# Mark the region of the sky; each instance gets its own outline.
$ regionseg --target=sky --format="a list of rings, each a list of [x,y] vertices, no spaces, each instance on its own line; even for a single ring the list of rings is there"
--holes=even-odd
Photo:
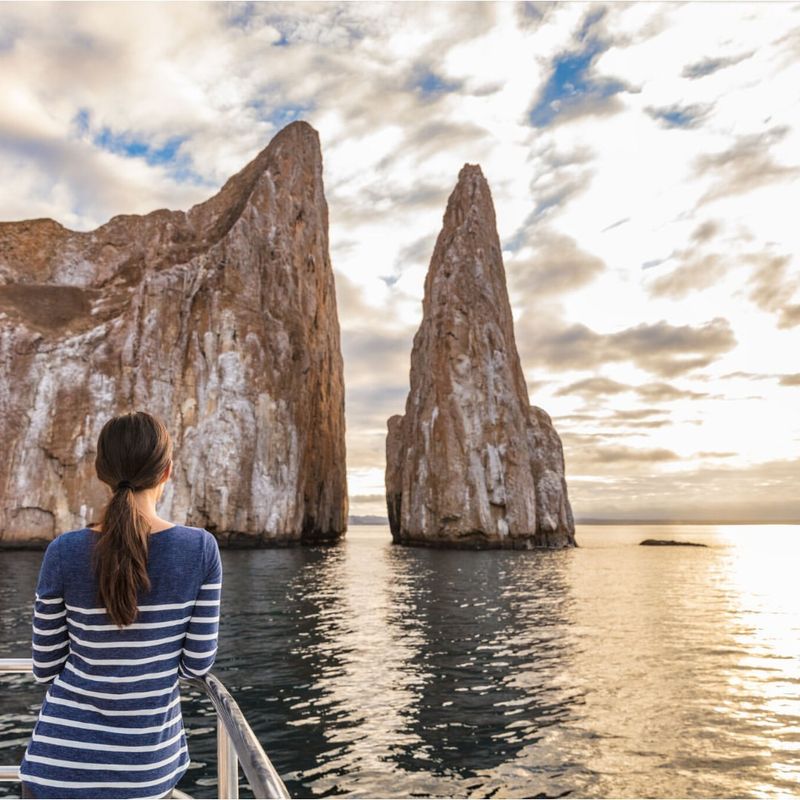
[[[570,500],[577,518],[800,519],[800,269],[800,190],[800,3],[2,3],[0,9],[0,220],[51,217],[72,230],[91,230],[117,214],[188,208],[212,195],[291,121],[302,118],[319,131],[345,368],[348,475],[351,514],[386,514],[384,487],[386,419],[405,408],[412,339],[421,319],[424,278],[448,198],[463,163],[479,163],[492,191],[519,348],[531,402],[548,410],[563,441]]]

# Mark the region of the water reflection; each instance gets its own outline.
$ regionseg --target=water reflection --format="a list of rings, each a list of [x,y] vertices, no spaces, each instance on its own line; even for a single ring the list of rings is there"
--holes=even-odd
[[[463,554],[457,559],[449,552],[393,548],[389,557],[395,579],[387,587],[390,608],[389,627],[400,632],[397,637],[414,643],[414,651],[404,667],[408,687],[414,687],[415,701],[401,712],[406,725],[391,747],[391,759],[407,773],[435,775],[449,779],[438,790],[454,794],[487,793],[486,779],[501,765],[512,763],[522,749],[540,741],[546,728],[563,722],[580,693],[562,685],[557,678],[569,669],[571,643],[566,635],[572,598],[564,575],[569,553],[532,553],[484,552]],[[535,775],[516,767],[520,794],[530,796]],[[539,776],[539,783],[547,783],[546,776]]]
[[[696,754],[691,763],[696,769],[712,769],[721,762],[728,766],[730,751],[723,738],[735,731],[740,754],[736,766],[752,783],[752,794],[759,797],[795,794],[800,783],[800,594],[797,590],[797,559],[793,552],[798,546],[798,528],[791,526],[774,526],[768,541],[764,542],[759,525],[737,529],[730,526],[721,528],[720,539],[728,544],[715,579],[726,588],[724,616],[727,622],[730,657],[720,676],[720,697],[710,716],[720,740],[718,747],[706,756]]]
[[[394,580],[385,556],[391,547],[385,539],[343,545],[329,552],[316,577],[292,582],[292,591],[317,607],[314,629],[318,635],[304,643],[304,650],[311,661],[335,665],[335,669],[318,669],[314,679],[321,698],[310,703],[309,713],[317,713],[321,707],[329,707],[330,719],[322,719],[331,748],[314,752],[315,765],[303,767],[291,777],[303,785],[303,793],[317,796],[344,791],[379,794],[386,792],[385,754],[388,746],[386,731],[396,729],[403,710],[415,697],[405,684],[403,670],[411,652],[409,642],[395,636],[385,622],[389,611],[383,587]]]
[[[31,657],[31,631],[32,601],[41,561],[42,553],[35,551],[0,551],[0,657]],[[35,684],[32,677],[20,674],[0,675],[0,765],[19,764],[22,758],[44,697],[45,687]],[[19,793],[19,784],[0,783],[0,797]]]
[[[798,731],[797,662],[800,615],[791,564],[796,563],[797,536],[783,535],[777,527],[649,526],[641,529],[583,530],[582,545],[572,561],[577,634],[593,646],[582,650],[576,662],[577,680],[589,689],[577,729],[568,731],[571,753],[582,767],[573,783],[579,795],[671,797],[773,796],[796,782],[797,737],[791,741],[792,724]],[[708,548],[641,548],[637,542],[650,537],[704,542]],[[779,698],[780,713],[769,706],[769,696]],[[768,733],[782,744],[776,749]]]
[[[316,547],[275,551],[237,552],[232,572],[241,577],[225,600],[237,609],[226,632],[231,639],[230,659],[240,663],[244,678],[250,686],[245,692],[248,719],[292,791],[303,793],[298,781],[308,780],[306,776],[336,771],[337,758],[346,760],[354,742],[350,728],[357,728],[363,721],[358,713],[343,706],[335,690],[343,672],[348,648],[340,627],[348,624],[346,604],[343,595],[343,548]],[[227,684],[235,688],[234,663],[220,658],[217,665]]]

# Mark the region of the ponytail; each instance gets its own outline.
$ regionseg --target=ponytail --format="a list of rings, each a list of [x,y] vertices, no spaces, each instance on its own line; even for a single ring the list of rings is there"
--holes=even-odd
[[[120,627],[133,623],[138,615],[138,590],[149,591],[151,586],[147,570],[150,523],[134,501],[134,492],[158,486],[172,458],[172,443],[165,425],[156,417],[145,412],[133,412],[107,420],[99,436],[95,464],[98,478],[112,488],[113,494],[102,512],[101,525],[102,532],[95,535],[92,552],[92,564],[96,579],[97,590],[95,602],[105,609],[112,622]]]

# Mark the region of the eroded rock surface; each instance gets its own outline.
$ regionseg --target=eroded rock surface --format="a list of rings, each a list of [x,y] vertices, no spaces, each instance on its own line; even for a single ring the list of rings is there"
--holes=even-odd
[[[388,419],[386,478],[387,504],[393,541],[419,545],[514,548],[575,546],[574,523],[567,493],[562,444],[546,411],[530,404],[515,340],[512,317],[490,189],[478,165],[465,164],[450,197],[425,282],[422,323],[415,336],[411,355],[410,386],[404,413]]]
[[[163,517],[214,531],[224,545],[334,540],[346,531],[347,505],[343,374],[334,282],[328,251],[328,217],[318,133],[306,122],[294,122],[279,132],[266,148],[207,201],[184,211],[158,210],[146,215],[119,215],[91,232],[72,232],[49,218],[0,224],[0,422],[5,458],[0,461],[0,547],[45,542],[62,531],[80,527],[97,516],[108,493],[94,473],[94,449],[100,429],[109,416],[139,408],[162,416],[174,440],[174,471],[158,510]]]

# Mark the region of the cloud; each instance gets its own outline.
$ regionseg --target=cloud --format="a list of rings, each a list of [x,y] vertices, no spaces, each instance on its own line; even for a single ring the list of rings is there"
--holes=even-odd
[[[411,341],[413,337],[397,332],[375,330],[371,331],[360,329],[343,329],[342,334],[342,349],[345,363],[349,364],[352,375],[351,386],[379,386],[386,387],[388,383],[400,384],[400,379],[406,379],[406,388],[410,366]]]
[[[433,233],[417,238],[401,249],[395,260],[395,264],[397,268],[402,270],[403,266],[409,263],[421,263],[428,264],[432,256],[435,244],[437,233]]]
[[[657,408],[639,408],[635,409],[623,409],[615,410],[614,415],[619,421],[630,421],[641,420],[647,417],[658,415],[668,414],[668,410]]]
[[[661,402],[686,399],[697,400],[710,397],[709,393],[697,392],[692,390],[680,389],[670,384],[663,382],[654,382],[645,384],[636,387],[637,394],[644,400],[651,402]]]
[[[786,306],[780,310],[780,313],[778,326],[781,328],[791,328],[800,325],[800,303],[794,303]]]
[[[435,72],[425,66],[420,66],[417,69],[410,82],[411,88],[417,91],[421,94],[424,103],[443,94],[457,91],[461,86],[460,81],[449,81],[443,78]]]
[[[696,519],[716,521],[800,519],[800,502],[797,498],[796,485],[800,461],[793,459],[780,459],[747,465],[702,466],[687,458],[684,469],[666,475],[650,473],[622,476],[610,483],[601,473],[571,480],[569,488],[573,511],[577,517],[612,518]]]
[[[661,428],[672,425],[672,421],[667,419],[630,421],[618,420],[612,419],[604,423],[612,426],[623,427],[631,431],[635,431],[638,429],[654,429]]]
[[[693,292],[703,290],[716,284],[728,270],[729,266],[728,260],[718,253],[704,253],[697,249],[715,237],[721,229],[721,224],[713,220],[706,220],[695,228],[690,235],[690,242],[687,247],[674,250],[668,258],[659,260],[643,265],[644,269],[667,263],[678,264],[670,272],[654,278],[647,286],[650,296],[680,300]]]
[[[523,0],[522,2],[514,3],[514,9],[517,16],[517,23],[522,28],[536,28],[554,12],[558,4],[556,0]]]
[[[751,290],[749,296],[758,307],[766,311],[778,313],[778,327],[784,329],[800,325],[800,303],[790,303],[791,299],[800,288],[800,276],[795,269],[789,271],[793,259],[788,255],[778,255],[767,253],[746,255],[745,259],[754,267],[749,283]]]
[[[692,292],[701,290],[714,285],[725,272],[727,267],[725,260],[719,254],[713,253],[702,255],[685,251],[681,251],[677,256],[682,262],[668,274],[659,276],[649,284],[648,289],[652,296],[680,299]]]
[[[570,384],[556,391],[556,396],[567,396],[578,395],[586,397],[591,397],[604,396],[610,394],[616,394],[630,391],[632,387],[607,378],[597,377],[580,380]]]
[[[696,229],[691,236],[697,245],[674,251],[669,258],[646,266],[659,266],[663,263],[677,262],[678,266],[668,273],[657,277],[648,283],[647,288],[651,296],[679,300],[694,292],[709,288],[718,283],[731,268],[730,259],[718,253],[699,253],[696,247],[713,237],[718,229],[717,223],[707,222]],[[785,254],[778,254],[768,251],[743,253],[738,256],[737,263],[749,266],[752,270],[747,282],[750,287],[749,298],[762,310],[777,314],[779,328],[789,328],[800,324],[800,304],[790,302],[800,287],[800,276],[791,268],[792,258]]]
[[[555,396],[580,396],[586,399],[590,399],[629,392],[637,394],[641,399],[651,402],[659,402],[690,399],[697,400],[710,397],[709,393],[697,392],[692,390],[680,389],[665,382],[654,382],[638,385],[624,384],[604,377],[592,377],[571,383],[561,388],[555,392]],[[636,419],[639,412],[629,411],[627,419]],[[641,416],[651,415],[653,411],[648,409]]]
[[[711,104],[698,104],[686,105],[674,104],[666,107],[646,107],[645,112],[664,127],[669,128],[685,129],[698,127],[703,120],[708,116],[712,109]]]
[[[385,510],[386,502],[386,496],[382,494],[357,494],[355,495],[351,495],[349,499],[352,504],[382,504]]]
[[[656,323],[644,323],[612,333],[600,334],[581,323],[554,325],[552,321],[527,315],[519,322],[524,334],[521,338],[526,356],[555,370],[589,369],[608,362],[630,361],[640,368],[666,378],[677,376],[709,365],[720,355],[729,351],[735,346],[736,340],[729,321],[719,316],[698,326],[684,325],[672,325],[663,320]]]
[[[755,373],[738,370],[720,376],[720,379],[741,378],[759,380],[775,377],[765,373]]]
[[[553,418],[557,429],[568,436],[574,434],[573,423],[596,432],[589,437],[597,437],[604,438],[610,435],[609,428],[624,428],[630,431],[661,428],[673,424],[669,417],[670,413],[667,409],[652,408],[622,409],[612,408],[609,413],[591,412],[582,412],[563,415]],[[653,417],[665,417],[658,419],[653,419]]]
[[[286,52],[299,45],[312,44],[321,48],[355,48],[369,36],[379,35],[385,30],[379,17],[368,8],[348,7],[349,4],[315,2],[306,4],[295,9],[284,3],[225,3],[222,9],[226,24],[251,35],[267,29],[271,45],[282,49]]]
[[[628,431],[633,432],[644,429],[657,429],[674,424],[669,418],[657,419],[648,419],[648,417],[666,415],[670,413],[663,409],[613,409],[610,414],[592,413],[579,413],[564,415],[556,418],[556,428],[560,431],[571,431],[570,423],[587,423],[590,428],[602,432],[600,436],[604,438],[610,435],[608,428],[624,428]],[[628,433],[615,435],[627,436]]]
[[[737,378],[754,381],[775,380],[779,386],[791,387],[800,385],[800,373],[760,373],[741,371],[734,371],[736,372],[727,373],[721,376],[720,379],[728,379]]]
[[[408,186],[400,186],[382,181],[378,181],[370,185],[365,186],[361,191],[357,201],[357,206],[361,211],[363,219],[363,204],[367,203],[376,206],[382,205],[388,210],[398,208],[411,209],[415,208],[430,209],[440,209],[447,201],[447,188],[436,184],[416,184]]]
[[[601,232],[606,232],[611,230],[622,225],[627,222],[632,218],[629,217],[625,217],[601,229]]]
[[[364,433],[378,433],[382,444],[387,431],[387,419],[394,414],[404,412],[406,398],[408,394],[408,385],[399,384],[390,386],[365,381],[361,386],[347,387],[347,393],[346,400],[349,413],[358,424],[358,430]]]
[[[145,160],[108,152],[97,154],[82,142],[28,134],[17,136],[7,130],[0,135],[0,170],[6,185],[15,184],[20,188],[25,187],[25,194],[6,192],[0,200],[0,215],[7,220],[52,218],[75,230],[92,229],[108,221],[107,209],[125,209],[130,213],[146,214],[155,209],[177,206],[187,208],[214,193],[207,188],[179,183],[168,167],[161,163],[149,163]],[[18,176],[18,165],[25,165],[23,177]]]
[[[697,227],[691,234],[691,238],[694,242],[702,244],[708,241],[717,235],[722,228],[722,223],[715,220],[706,220]]]
[[[746,59],[751,57],[754,53],[750,52],[732,56],[712,58],[706,58],[688,65],[683,69],[682,76],[691,79],[698,79],[714,73],[721,69],[735,65]]]
[[[402,147],[417,154],[423,158],[432,156],[445,147],[474,147],[477,160],[491,134],[489,129],[474,122],[450,122],[444,119],[427,120],[421,116],[412,124],[408,126]],[[438,186],[439,190],[444,192],[444,202],[447,198],[448,187]],[[390,156],[383,162],[379,162],[378,167],[387,166],[389,159],[394,156]],[[408,180],[414,184],[413,175],[408,175]]]
[[[506,244],[506,249],[516,249],[519,242],[529,235],[531,226],[540,223],[542,218],[556,212],[570,201],[590,189],[593,172],[591,151],[585,147],[579,147],[568,150],[558,147],[556,142],[540,142],[531,158],[534,172],[530,184],[530,190],[534,205],[532,210],[510,242]]]
[[[382,324],[385,320],[385,313],[377,306],[368,302],[361,287],[345,274],[335,270],[335,284],[337,304],[337,312],[341,327],[345,330],[351,330],[358,331]]]
[[[643,475],[662,464],[670,464],[680,460],[680,456],[670,449],[659,447],[634,447],[621,444],[606,444],[603,439],[622,435],[606,431],[601,434],[590,435],[565,432],[561,434],[564,451],[568,480],[569,476],[612,475],[616,476],[625,475]]]
[[[800,167],[778,163],[769,149],[786,137],[790,130],[788,126],[774,126],[763,133],[737,136],[732,146],[716,153],[705,153],[698,156],[695,161],[696,175],[701,176],[711,175],[712,179],[710,187],[698,200],[698,205],[720,198],[748,192],[761,187],[772,185],[776,182],[796,178],[800,173]]]
[[[408,392],[408,385],[381,385],[378,379],[373,385],[366,378],[360,386],[346,386],[345,404],[348,430],[347,445],[347,465],[349,470],[372,469],[385,463],[385,445],[387,430],[387,420],[391,415],[404,412],[406,399]]]
[[[671,461],[679,459],[678,455],[672,451],[665,448],[639,449],[621,446],[614,447],[597,447],[588,457],[596,463],[621,462],[645,462],[649,463],[656,462]]]
[[[593,30],[606,12],[601,8],[588,11],[574,47],[561,53],[553,61],[549,78],[538,94],[528,115],[532,125],[539,128],[577,119],[584,116],[610,114],[622,109],[622,105],[615,96],[626,89],[625,84],[617,80],[599,76],[592,71],[593,64],[599,55],[609,46],[609,42]]]
[[[604,271],[606,266],[601,259],[580,249],[573,238],[546,228],[539,228],[531,235],[522,253],[532,253],[528,256],[520,258],[516,257],[508,264],[507,270],[512,287],[523,293],[528,301],[533,302],[539,297],[560,294],[579,288],[589,283]]]

